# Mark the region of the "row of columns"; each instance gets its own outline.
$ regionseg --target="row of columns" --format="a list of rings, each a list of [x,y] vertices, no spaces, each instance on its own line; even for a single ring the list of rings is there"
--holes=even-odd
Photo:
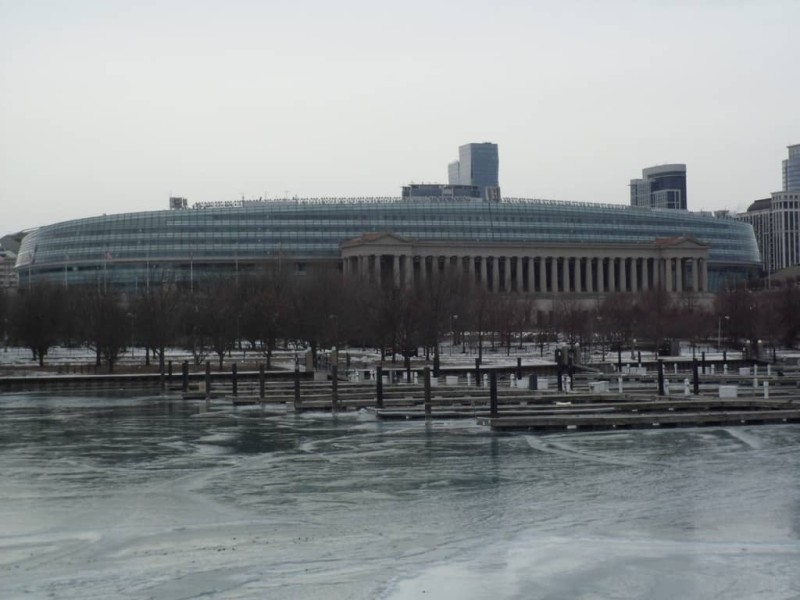
[[[682,257],[662,258],[638,257],[466,256],[428,256],[404,254],[371,254],[346,257],[343,261],[343,274],[381,283],[391,281],[398,286],[410,286],[428,279],[446,274],[469,278],[475,283],[497,292],[537,293],[596,293],[645,291],[658,286],[675,293],[708,291],[707,260],[700,258]]]

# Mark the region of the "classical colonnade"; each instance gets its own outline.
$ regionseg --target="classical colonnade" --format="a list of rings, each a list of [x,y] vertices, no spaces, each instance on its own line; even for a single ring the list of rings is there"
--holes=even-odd
[[[707,291],[707,259],[686,257],[567,256],[473,256],[390,254],[362,254],[343,258],[343,272],[345,276],[380,283],[391,282],[398,286],[411,286],[432,278],[447,276],[466,277],[474,284],[495,292],[538,293],[585,293],[638,292],[660,287],[674,293]]]
[[[466,278],[473,284],[494,292],[529,294],[601,294],[617,292],[640,292],[659,287],[673,293],[708,292],[708,246],[687,238],[662,239],[643,244],[588,244],[577,247],[556,244],[540,246],[529,244],[474,244],[435,242],[414,242],[389,233],[368,235],[342,244],[342,272],[345,277],[400,286],[412,286],[435,278],[450,277]]]

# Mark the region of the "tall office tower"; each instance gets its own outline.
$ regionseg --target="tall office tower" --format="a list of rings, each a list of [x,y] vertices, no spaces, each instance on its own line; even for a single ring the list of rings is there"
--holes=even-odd
[[[788,158],[782,161],[783,190],[772,193],[770,198],[755,201],[745,212],[738,215],[737,219],[750,223],[753,227],[761,255],[763,268],[769,273],[800,264],[800,144],[788,146],[789,154]]]
[[[631,206],[638,206],[654,208],[662,208],[687,210],[686,177],[686,164],[666,164],[643,169],[641,179],[631,179],[630,184]]]
[[[789,154],[787,159],[783,160],[783,191],[788,192],[796,192],[800,191],[800,144],[788,146]]]
[[[491,142],[466,144],[459,147],[459,160],[448,165],[448,182],[452,185],[475,185],[479,187],[483,198],[488,201],[500,201],[499,179],[498,174],[499,168],[498,145]]]

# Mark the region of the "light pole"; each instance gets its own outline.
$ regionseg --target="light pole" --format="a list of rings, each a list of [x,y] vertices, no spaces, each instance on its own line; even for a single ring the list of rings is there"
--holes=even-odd
[[[727,315],[723,316],[718,317],[718,324],[717,347],[718,353],[721,349],[721,323],[723,319],[726,320],[730,320],[730,317]]]

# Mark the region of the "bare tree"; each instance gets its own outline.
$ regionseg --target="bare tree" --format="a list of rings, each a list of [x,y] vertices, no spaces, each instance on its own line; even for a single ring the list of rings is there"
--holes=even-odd
[[[135,320],[137,337],[141,339],[147,349],[146,356],[146,365],[150,364],[150,348],[158,356],[159,366],[163,369],[166,347],[174,343],[179,330],[180,322],[179,316],[182,299],[180,290],[174,283],[162,282],[151,286],[134,297],[132,304],[132,315]]]
[[[40,367],[44,366],[44,359],[49,349],[60,341],[61,322],[65,313],[65,307],[61,288],[47,282],[20,289],[12,316],[13,333],[17,340],[32,351],[34,360],[38,360]]]
[[[123,308],[121,298],[118,292],[110,289],[87,287],[81,288],[80,299],[81,312],[79,329],[86,346],[95,350],[99,367],[100,360],[105,360],[111,374],[122,350],[126,347],[128,339],[127,313]]]

